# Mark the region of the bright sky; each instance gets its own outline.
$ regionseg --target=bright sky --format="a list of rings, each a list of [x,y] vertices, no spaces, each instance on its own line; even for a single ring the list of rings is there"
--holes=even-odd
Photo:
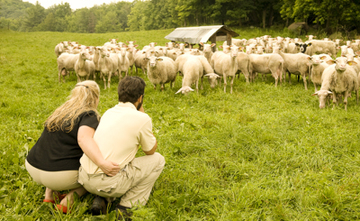
[[[35,5],[36,3],[36,1],[38,1],[41,6],[45,8],[47,8],[56,4],[56,5],[67,2],[70,4],[71,9],[75,9],[86,8],[84,7],[90,8],[94,6],[95,5],[102,5],[103,3],[108,4],[114,2],[125,1],[132,2],[133,0],[22,0],[25,2],[29,2]]]

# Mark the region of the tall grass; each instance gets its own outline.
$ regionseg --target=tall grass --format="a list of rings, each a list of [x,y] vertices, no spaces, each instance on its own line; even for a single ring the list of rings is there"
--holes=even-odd
[[[270,76],[263,82],[260,78],[251,84],[246,84],[243,76],[235,80],[233,94],[223,93],[223,87],[211,89],[205,80],[203,90],[186,96],[174,93],[181,87],[181,77],[178,77],[173,90],[167,86],[164,92],[154,91],[146,76],[140,74],[147,82],[144,110],[152,117],[155,135],[159,143],[158,151],[165,156],[167,165],[156,183],[147,206],[134,210],[134,220],[358,220],[360,215],[359,182],[360,178],[359,135],[360,127],[359,123],[360,111],[353,95],[349,100],[348,111],[341,105],[333,110],[329,108],[319,110],[317,98],[312,96],[314,89],[311,84],[306,92],[302,83],[293,78],[291,85],[286,83],[276,88]],[[136,40],[139,48],[153,41],[161,45],[168,41],[163,38],[173,30],[96,34],[54,33],[49,32],[31,33],[0,32],[2,41],[0,49],[0,186],[0,220],[115,220],[115,212],[94,218],[87,211],[93,197],[89,194],[77,200],[71,214],[63,215],[53,209],[50,205],[42,203],[44,188],[33,181],[23,166],[28,151],[40,136],[45,119],[64,101],[76,83],[76,77],[72,74],[63,85],[58,83],[56,58],[53,47],[61,41],[70,40],[87,45],[100,45],[112,38],[117,38],[121,41]],[[98,80],[101,90],[99,112],[103,113],[117,103],[117,80],[114,76],[110,90],[103,90],[103,83]],[[262,31],[240,30],[241,37],[249,38],[268,34],[269,30]],[[269,33],[274,36],[287,34]]]

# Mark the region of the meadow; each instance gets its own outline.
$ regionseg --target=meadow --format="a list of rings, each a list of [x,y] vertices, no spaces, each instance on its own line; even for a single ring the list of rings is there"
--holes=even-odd
[[[166,167],[155,184],[148,204],[133,211],[133,220],[343,220],[360,220],[360,153],[359,132],[360,106],[356,105],[355,96],[349,98],[348,111],[341,105],[335,108],[320,109],[317,97],[311,95],[315,90],[311,83],[305,91],[302,83],[292,76],[292,84],[285,83],[275,89],[273,80],[269,75],[265,81],[258,77],[254,83],[246,84],[243,75],[234,81],[234,94],[224,93],[222,87],[210,89],[208,82],[204,80],[204,90],[186,95],[174,94],[181,86],[181,77],[178,77],[172,90],[167,84],[165,91],[154,90],[146,76],[139,74],[147,83],[144,104],[145,110],[153,120],[154,134],[158,140],[158,151],[166,158]],[[24,167],[24,162],[28,152],[40,136],[46,119],[69,95],[76,82],[76,77],[72,75],[66,79],[66,83],[58,83],[56,58],[53,47],[61,41],[69,40],[88,45],[102,45],[111,38],[116,38],[120,41],[136,40],[140,48],[152,41],[164,46],[165,38],[172,30],[151,31],[98,34],[85,34],[42,32],[25,33],[1,31],[0,36],[0,205],[0,220],[115,220],[115,213],[111,210],[108,215],[93,216],[87,211],[94,197],[90,194],[76,200],[71,213],[66,215],[61,214],[50,205],[42,203],[45,188],[34,182]],[[101,90],[99,109],[100,114],[117,104],[117,77],[112,77],[111,89],[103,90],[103,81],[97,80]],[[237,31],[244,38],[256,37],[266,34],[286,36],[287,32],[243,29]]]

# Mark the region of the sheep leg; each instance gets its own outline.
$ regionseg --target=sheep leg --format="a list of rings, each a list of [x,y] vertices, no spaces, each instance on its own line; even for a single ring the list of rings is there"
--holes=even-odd
[[[111,77],[112,73],[110,71],[108,74],[108,88],[110,88]]]
[[[60,84],[61,82],[61,74],[62,70],[58,70],[58,80]]]
[[[198,92],[198,85],[199,81],[197,80],[195,82],[196,88],[197,94]]]
[[[280,68],[276,70],[276,74],[279,80],[280,85],[282,85],[282,71],[281,70],[283,69]]]
[[[226,93],[226,88],[227,84],[226,79],[226,75],[224,72],[223,76],[224,82],[224,93]]]
[[[205,89],[203,87],[203,77],[201,77],[201,88],[200,86],[201,90]]]
[[[231,84],[230,82],[231,85],[230,94],[232,94],[233,88],[233,84],[235,77],[236,76],[231,76]]]
[[[286,81],[286,71],[283,69],[281,73],[283,78],[283,83],[287,82]]]
[[[161,84],[161,91],[164,91],[165,87],[164,84]]]
[[[122,74],[120,70],[119,73],[119,84],[121,80],[122,78]]]
[[[337,100],[337,95],[334,91],[333,96],[333,108],[331,109],[334,109],[337,102],[336,98]]]
[[[305,74],[301,74],[301,76],[302,76],[305,88],[305,90],[309,90],[307,88],[307,82],[306,75]],[[300,76],[300,75],[299,74],[299,76]]]
[[[292,73],[288,72],[289,82],[290,85],[291,83],[291,74]]]
[[[344,99],[343,103],[344,101],[345,111],[347,111],[347,102],[348,104],[347,100],[348,96],[348,91],[345,91]]]
[[[274,77],[275,81],[275,87],[277,87],[278,83],[278,76],[276,71],[274,72],[272,72],[272,76]]]
[[[312,84],[314,84],[315,92],[317,92],[317,87],[315,83]]]
[[[105,74],[101,73],[101,75],[103,79],[104,85],[104,89],[106,89],[106,81]]]
[[[249,78],[249,72],[247,71],[241,70],[241,73],[243,73],[245,77],[246,81],[246,83],[250,84],[248,83],[250,83]],[[240,79],[240,75],[239,73],[239,77]]]

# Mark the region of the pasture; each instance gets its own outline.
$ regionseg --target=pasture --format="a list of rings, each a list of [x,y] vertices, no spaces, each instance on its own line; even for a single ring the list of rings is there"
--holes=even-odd
[[[154,90],[146,76],[140,73],[147,83],[143,107],[153,120],[154,134],[158,140],[158,151],[166,158],[166,167],[155,184],[148,205],[134,210],[133,220],[343,220],[360,220],[360,141],[360,106],[356,104],[354,94],[349,100],[347,112],[342,104],[333,110],[328,107],[320,111],[318,98],[310,95],[314,92],[313,84],[308,84],[309,90],[305,91],[302,81],[298,82],[293,75],[291,85],[286,83],[275,88],[273,79],[269,76],[265,82],[259,76],[254,83],[246,84],[243,75],[234,81],[233,94],[223,93],[223,87],[210,88],[208,82],[204,78],[204,90],[186,95],[174,94],[181,86],[181,76],[177,78],[173,90],[167,83],[165,91]],[[115,212],[96,217],[86,211],[94,198],[89,194],[77,200],[70,214],[64,215],[54,210],[51,205],[42,203],[45,188],[34,182],[24,167],[24,162],[28,151],[40,137],[45,119],[65,100],[76,83],[75,75],[66,78],[66,83],[58,84],[56,57],[54,51],[55,45],[64,40],[76,41],[86,45],[102,45],[111,38],[117,38],[121,41],[136,40],[140,48],[152,41],[164,46],[167,40],[163,38],[173,30],[97,34],[83,34],[42,32],[22,33],[0,31],[1,42],[0,53],[0,203],[0,220],[115,220]],[[117,77],[112,77],[111,89],[103,90],[103,81],[97,80],[102,91],[98,110],[102,114],[117,103]],[[255,37],[267,34],[260,31],[236,30],[245,38]],[[270,33],[283,36],[288,33]]]

